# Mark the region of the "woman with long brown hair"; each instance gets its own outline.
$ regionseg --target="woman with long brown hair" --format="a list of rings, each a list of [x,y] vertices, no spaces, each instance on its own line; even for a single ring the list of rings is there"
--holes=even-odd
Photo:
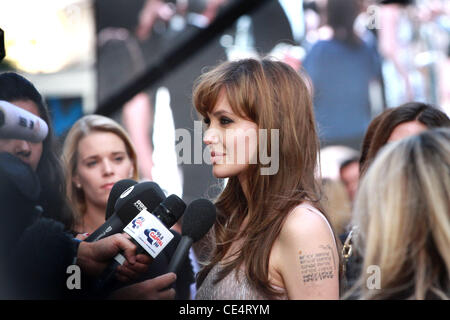
[[[230,179],[215,203],[218,210],[218,217],[209,239],[202,242],[204,248],[196,248],[199,256],[206,257],[203,269],[199,272],[197,299],[339,299],[339,269],[338,241],[321,207],[319,186],[315,177],[319,147],[309,87],[301,76],[286,64],[268,59],[246,59],[221,64],[200,77],[194,89],[193,100],[196,109],[203,117],[207,129],[204,136],[204,141],[210,149],[214,177]],[[269,150],[271,162],[266,161]]]

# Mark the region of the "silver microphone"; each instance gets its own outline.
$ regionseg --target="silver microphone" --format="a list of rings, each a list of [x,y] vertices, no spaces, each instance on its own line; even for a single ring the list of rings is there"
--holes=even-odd
[[[31,113],[4,100],[0,100],[0,139],[11,139],[26,140],[32,142],[40,142],[44,140],[48,133],[48,125],[44,120]]]

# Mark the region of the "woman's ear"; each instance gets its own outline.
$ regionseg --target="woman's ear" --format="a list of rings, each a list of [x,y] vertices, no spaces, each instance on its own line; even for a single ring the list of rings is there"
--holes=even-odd
[[[77,189],[81,189],[82,187],[80,180],[77,174],[76,174],[72,177],[72,181],[74,185],[75,185]]]

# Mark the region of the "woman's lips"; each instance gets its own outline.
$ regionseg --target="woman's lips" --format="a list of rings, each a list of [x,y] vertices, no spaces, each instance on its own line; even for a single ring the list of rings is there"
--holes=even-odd
[[[223,158],[224,155],[225,157],[225,154],[223,153],[212,151],[211,154],[211,159],[212,163],[216,163]]]
[[[112,189],[112,187],[113,187],[115,183],[108,183],[103,185],[102,184],[101,189]]]
[[[223,156],[226,154],[218,152],[214,151],[211,152],[211,157]]]

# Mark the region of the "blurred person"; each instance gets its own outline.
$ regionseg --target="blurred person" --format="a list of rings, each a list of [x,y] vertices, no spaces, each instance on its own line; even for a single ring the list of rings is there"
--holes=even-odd
[[[353,202],[358,187],[359,177],[359,157],[353,157],[342,162],[339,169],[340,179],[344,184],[350,201]]]
[[[189,1],[177,1],[155,0],[146,0],[139,14],[137,26],[135,32],[138,38],[142,41],[151,37],[154,26],[159,22],[168,23],[177,14],[186,15],[189,7],[192,6],[191,10],[197,11],[201,11],[201,14],[205,20],[203,25],[207,25],[213,21],[217,14],[220,7],[229,0],[217,0],[193,1],[193,3],[189,3]]]
[[[314,92],[314,107],[322,145],[346,145],[355,149],[359,149],[362,138],[372,116],[372,108],[369,96],[369,88],[372,83],[381,81],[381,69],[376,50],[360,39],[353,28],[354,22],[361,10],[361,4],[359,0],[335,0],[327,2],[327,20],[334,33],[330,40],[317,41],[306,55],[303,65],[312,80]]]
[[[428,129],[439,127],[446,127],[450,126],[450,119],[441,111],[427,104],[415,102],[411,102],[395,108],[389,108],[372,120],[369,126],[363,141],[360,160],[359,159],[360,173],[360,180],[365,174],[381,148],[388,143],[415,135]],[[351,286],[360,274],[360,266],[363,257],[352,250],[354,233],[350,231],[346,236],[344,243],[344,255],[346,255],[346,266],[347,270],[346,275],[348,283]]]
[[[364,137],[365,144],[364,159],[360,160],[360,176],[363,176],[372,161],[378,152],[386,143],[396,141],[412,135],[417,134],[428,129],[438,127],[446,127],[450,126],[450,120],[448,116],[438,109],[428,104],[417,102],[410,102],[395,108],[388,109],[377,117],[377,124],[370,133],[371,138]]]
[[[389,114],[396,108],[388,108],[380,114],[373,118],[369,125],[365,134],[361,145],[361,149],[359,161],[359,165],[360,175],[361,175],[363,165],[366,161],[368,155],[369,149],[376,131],[380,123],[384,121],[382,120],[390,115]]]
[[[353,224],[359,228],[355,241],[355,246],[364,258],[362,270],[370,270],[375,265],[379,270],[375,275],[363,272],[352,291],[361,299],[443,299],[448,300],[450,296],[449,274],[450,270],[450,257],[447,250],[450,245],[450,208],[449,204],[450,190],[450,128],[439,128],[425,131],[417,135],[393,142],[383,147],[362,179],[355,203]],[[372,278],[378,274],[377,280]]]
[[[43,216],[62,222],[68,230],[73,224],[72,214],[64,196],[64,182],[62,165],[57,154],[58,145],[53,132],[48,109],[41,95],[32,83],[17,73],[11,72],[0,73],[0,100],[5,100],[36,115],[44,120],[48,126],[48,135],[42,142],[36,143],[13,139],[0,139],[0,143],[2,150],[10,153],[19,158],[33,169],[37,175],[42,188],[39,196],[38,203],[42,208]]]
[[[319,187],[314,175],[319,145],[316,133],[312,104],[307,85],[295,70],[284,63],[266,59],[245,59],[221,64],[200,77],[196,83],[193,94],[194,105],[203,118],[206,128],[204,139],[211,153],[212,171],[216,178],[228,178],[228,183],[216,202],[218,216],[213,231],[195,247],[199,257],[206,257],[207,262],[199,273],[196,299],[339,299],[340,259],[338,253],[339,242],[320,204]],[[271,152],[274,156],[274,146],[279,146],[279,166],[276,171],[265,174],[259,170],[269,167],[253,160],[257,152],[272,147]],[[256,134],[259,129],[270,130],[270,136],[274,135],[273,129],[280,130],[279,141],[259,142],[248,138],[247,134]],[[319,256],[324,257],[322,269],[309,269],[306,264],[315,263]],[[244,161],[236,160],[237,149],[245,153]]]
[[[322,178],[330,178],[335,180],[339,180],[340,176],[339,169],[342,162],[350,158],[356,157],[359,153],[354,149],[347,146],[339,145],[332,145],[320,149],[320,174]]]
[[[124,179],[138,180],[138,161],[134,146],[124,128],[112,119],[98,115],[86,115],[77,121],[68,132],[64,144],[62,157],[64,161],[67,196],[75,214],[75,222],[74,234],[91,233],[100,227],[105,221],[106,208],[110,192],[115,183]],[[140,281],[158,276],[164,273],[181,235],[173,231],[175,237],[160,255],[148,266],[151,260],[148,255],[138,255],[136,264],[131,268],[130,264],[126,262],[118,268],[119,273],[117,277],[121,282]],[[192,270],[187,259],[183,270],[184,274],[177,279],[176,288],[178,298],[187,298],[189,285],[193,281]]]
[[[329,178],[324,178],[322,181],[324,198],[323,203],[325,210],[328,214],[331,220],[331,224],[334,228],[337,234],[340,236],[344,234],[351,219],[351,212],[352,206],[350,201],[348,195],[345,185],[342,181]]]
[[[448,13],[445,8],[445,4],[440,0],[380,0],[378,37],[380,50],[384,58],[383,65],[383,75],[386,86],[387,105],[390,107],[410,101],[424,101],[443,106],[444,98],[439,96],[445,78],[440,74],[445,66],[445,59],[442,59],[449,41],[449,32],[443,21]]]

